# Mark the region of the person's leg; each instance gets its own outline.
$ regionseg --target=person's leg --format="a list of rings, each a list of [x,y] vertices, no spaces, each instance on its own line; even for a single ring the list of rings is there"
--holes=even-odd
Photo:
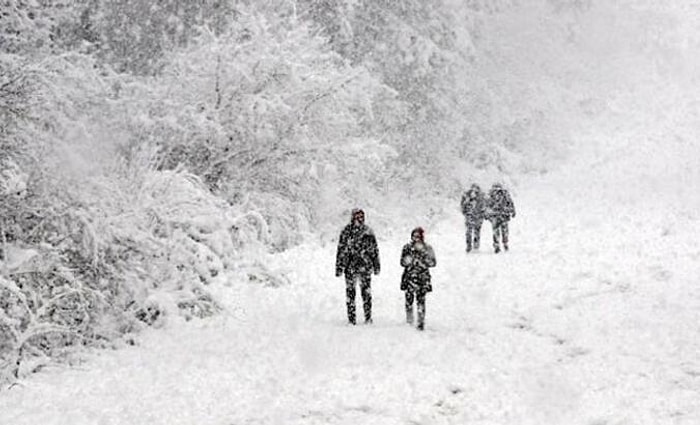
[[[474,224],[472,220],[467,220],[466,229],[467,227],[466,234],[466,241],[467,249],[466,247],[467,252],[469,252],[473,249],[474,235],[475,230],[474,228]]]
[[[500,245],[499,241],[500,237],[500,230],[501,220],[498,218],[494,218],[493,220],[492,218],[493,240],[493,247],[496,253],[500,252]]]
[[[474,224],[473,245],[474,250],[478,250],[480,245],[480,237],[482,222],[484,221],[480,220],[477,220]]]
[[[416,295],[417,309],[418,322],[417,327],[420,331],[424,329],[426,309],[425,303],[426,297],[426,291],[419,290]]]
[[[408,324],[412,325],[414,321],[413,307],[414,299],[414,292],[408,288],[405,292],[405,302],[406,320]]]
[[[346,288],[346,300],[347,314],[349,323],[354,324],[356,323],[355,314],[355,299],[356,295],[355,282],[356,275],[345,274]]]
[[[471,251],[471,234],[470,223],[468,219],[465,219],[465,233],[466,251],[469,252]]]
[[[371,274],[367,273],[361,275],[361,281],[360,285],[363,302],[364,318],[366,323],[372,323],[372,306],[371,283]]]
[[[506,251],[510,248],[508,246],[509,234],[509,224],[508,220],[504,220],[501,226],[501,227],[503,246]]]

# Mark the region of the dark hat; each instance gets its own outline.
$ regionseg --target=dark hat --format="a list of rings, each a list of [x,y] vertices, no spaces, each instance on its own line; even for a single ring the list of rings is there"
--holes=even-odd
[[[420,240],[423,241],[424,239],[424,234],[425,232],[423,228],[421,227],[415,227],[411,232],[411,238],[414,234],[418,234]]]
[[[360,208],[353,208],[351,211],[351,216],[350,218],[351,222],[354,220],[357,215],[362,215],[364,218],[364,211]]]

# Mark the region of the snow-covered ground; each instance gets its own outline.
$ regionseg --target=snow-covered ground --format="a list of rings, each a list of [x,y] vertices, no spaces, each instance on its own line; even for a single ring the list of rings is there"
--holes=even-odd
[[[403,322],[403,296],[399,289],[399,252],[411,229],[399,240],[386,240],[378,227],[383,273],[374,279],[374,325],[350,327],[345,322],[343,280],[333,276],[335,247],[306,245],[271,259],[270,268],[287,275],[290,283],[280,288],[264,287],[255,282],[222,282],[213,289],[226,307],[225,313],[210,319],[181,323],[170,321],[167,327],[144,332],[133,347],[93,353],[79,366],[49,368],[0,393],[0,425],[70,424],[223,424],[440,424],[695,425],[700,423],[700,220],[697,163],[687,152],[660,158],[661,150],[618,156],[614,150],[594,163],[584,161],[552,174],[520,180],[513,192],[518,214],[511,225],[511,252],[495,255],[490,248],[491,226],[484,225],[481,252],[467,255],[464,251],[463,226],[457,210],[426,232],[439,260],[434,273],[434,292],[428,296],[427,331],[420,333]]]

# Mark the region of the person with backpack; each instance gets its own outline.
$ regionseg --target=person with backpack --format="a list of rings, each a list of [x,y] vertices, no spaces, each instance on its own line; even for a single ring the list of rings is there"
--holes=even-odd
[[[500,243],[502,242],[503,248],[507,251],[509,248],[509,220],[516,216],[514,205],[511,197],[508,191],[499,183],[494,183],[489,191],[486,206],[486,216],[491,221],[493,232],[493,245],[495,253],[500,253]]]
[[[365,223],[365,215],[363,210],[356,208],[351,211],[351,221],[341,232],[337,248],[335,272],[336,277],[345,276],[346,288],[346,302],[348,322],[352,325],[356,325],[356,309],[355,305],[356,287],[358,280],[363,302],[364,318],[366,324],[372,324],[372,318],[371,274],[379,275],[380,270],[380,264],[377,240],[372,230]]]
[[[404,270],[401,279],[400,289],[405,291],[405,301],[406,321],[412,326],[414,321],[413,307],[415,299],[417,309],[417,330],[424,330],[426,309],[425,303],[427,293],[432,291],[431,278],[429,268],[436,266],[436,258],[432,247],[425,242],[424,237],[425,233],[423,228],[417,227],[411,231],[411,242],[403,246],[401,256],[400,263]]]
[[[470,189],[463,193],[460,204],[463,216],[464,214],[466,229],[466,252],[468,253],[473,249],[478,250],[480,243],[480,236],[481,228],[485,215],[485,197],[478,184],[472,184]]]

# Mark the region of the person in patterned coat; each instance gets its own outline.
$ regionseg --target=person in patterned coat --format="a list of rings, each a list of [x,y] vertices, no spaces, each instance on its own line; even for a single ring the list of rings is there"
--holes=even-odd
[[[487,218],[491,221],[493,232],[493,245],[495,253],[500,253],[500,243],[502,242],[503,248],[507,251],[509,248],[509,220],[516,216],[514,205],[511,197],[508,191],[499,183],[494,183],[488,194],[486,213]]]
[[[355,303],[357,282],[358,281],[363,302],[364,318],[366,324],[372,323],[372,309],[371,276],[373,272],[377,276],[380,271],[380,261],[377,241],[374,233],[365,223],[365,215],[363,210],[356,208],[351,211],[351,221],[341,232],[337,248],[335,272],[337,277],[344,275],[346,284],[346,302],[348,322],[352,325],[356,325],[356,310]]]
[[[403,246],[401,256],[400,263],[404,270],[401,280],[401,290],[405,291],[405,299],[406,321],[412,325],[414,321],[413,306],[415,298],[417,309],[417,329],[422,331],[424,329],[426,309],[425,302],[427,293],[432,291],[431,278],[429,268],[436,266],[436,261],[435,254],[432,247],[425,242],[424,237],[424,228],[418,227],[411,231],[411,242]]]
[[[479,250],[481,229],[485,216],[485,198],[480,186],[473,183],[468,191],[464,192],[460,202],[462,214],[464,215],[466,228],[466,252],[470,252],[472,249]]]

